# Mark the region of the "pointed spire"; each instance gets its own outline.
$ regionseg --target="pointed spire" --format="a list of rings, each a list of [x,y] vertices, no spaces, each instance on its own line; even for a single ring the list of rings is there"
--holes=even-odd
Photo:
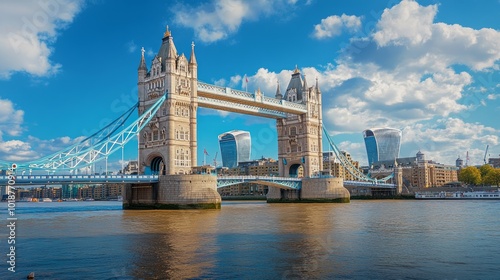
[[[282,98],[282,93],[281,95],[279,80],[277,80],[277,85],[276,96],[275,94],[276,99],[277,99],[281,100]]]
[[[164,37],[162,38],[166,38],[171,36],[171,32],[168,27],[168,24],[166,27],[166,31],[164,33]]]
[[[319,82],[317,76],[316,78],[316,82],[315,89],[316,87],[316,91],[319,95],[321,92],[321,90],[319,88]]]
[[[304,94],[306,92],[308,88],[306,79],[306,75],[304,73],[303,77],[304,77],[303,86],[303,90]]]
[[[167,26],[164,36],[162,40],[162,44],[158,53],[158,55],[161,59],[162,67],[165,67],[165,63],[167,59],[176,59],[177,57],[177,51],[175,47],[171,33]]]
[[[138,70],[143,70],[147,71],[147,67],[145,61],[144,52],[145,54],[145,50],[142,46],[141,50],[142,56],[141,54],[141,59],[140,64]]]
[[[195,45],[193,41],[191,45],[192,46],[191,55],[189,63],[192,64],[197,64],[197,63],[194,50]]]

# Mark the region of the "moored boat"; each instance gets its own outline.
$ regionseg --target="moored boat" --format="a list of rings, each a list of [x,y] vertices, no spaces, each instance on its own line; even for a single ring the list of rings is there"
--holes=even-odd
[[[434,192],[429,191],[417,192],[415,194],[415,199],[453,199],[457,200],[462,199],[466,199],[489,200],[500,200],[500,190],[494,191],[464,191],[446,192],[448,191]]]

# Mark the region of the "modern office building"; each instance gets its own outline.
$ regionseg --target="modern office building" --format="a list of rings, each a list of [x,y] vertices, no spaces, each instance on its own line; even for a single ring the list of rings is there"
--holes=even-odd
[[[402,134],[401,130],[392,128],[374,128],[363,131],[363,135],[366,148],[367,151],[368,163],[369,166],[373,164],[374,162],[391,160],[393,161],[399,157],[400,146],[401,142]]]
[[[241,162],[250,161],[251,149],[251,139],[249,131],[234,130],[222,134],[218,136],[221,153],[223,167],[233,168],[238,166],[238,163]]]
[[[500,168],[500,157],[498,158],[489,158],[488,163],[489,164],[493,166],[495,168]]]

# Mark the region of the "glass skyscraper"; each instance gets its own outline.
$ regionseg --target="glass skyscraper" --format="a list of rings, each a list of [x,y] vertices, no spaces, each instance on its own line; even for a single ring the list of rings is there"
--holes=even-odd
[[[394,160],[399,157],[400,146],[402,134],[401,130],[392,128],[374,128],[363,131],[363,135],[368,157],[368,163],[370,166],[375,162],[381,161]]]
[[[230,168],[237,167],[239,162],[250,161],[251,151],[251,139],[249,131],[234,130],[222,134],[218,136],[221,153],[223,167],[226,167]]]

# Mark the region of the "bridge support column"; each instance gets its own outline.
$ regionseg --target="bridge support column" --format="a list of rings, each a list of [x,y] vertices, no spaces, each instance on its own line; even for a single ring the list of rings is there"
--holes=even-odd
[[[125,184],[123,192],[123,209],[149,209],[154,208],[157,198],[158,187],[158,183],[154,183],[152,184]]]
[[[217,181],[215,176],[207,175],[165,175],[159,177],[159,183],[142,190],[136,186],[125,186],[125,196],[123,206],[124,209],[142,209],[146,208],[153,209],[220,209],[221,205],[221,198],[217,190]]]
[[[343,186],[343,178],[306,178],[302,180],[302,190],[301,199],[305,202],[333,202],[346,203],[350,202],[350,194],[348,190]]]
[[[343,185],[343,178],[304,178],[302,181],[302,186],[300,190],[294,190],[282,189],[275,187],[270,187],[267,196],[267,203],[282,202],[329,202],[346,203],[350,202],[350,195],[348,190]]]

